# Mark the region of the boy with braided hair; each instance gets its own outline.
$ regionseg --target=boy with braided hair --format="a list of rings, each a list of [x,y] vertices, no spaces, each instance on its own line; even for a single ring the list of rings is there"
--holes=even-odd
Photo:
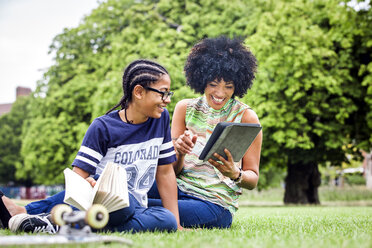
[[[112,108],[103,116],[96,118],[89,127],[85,135],[81,146],[73,163],[73,171],[89,181],[94,187],[96,178],[92,175],[100,176],[107,162],[115,162],[126,169],[128,176],[128,186],[130,206],[110,213],[109,223],[105,229],[113,231],[174,231],[180,229],[178,211],[176,178],[171,164],[176,160],[176,156],[171,139],[169,123],[170,121],[169,114],[165,107],[170,103],[170,99],[173,94],[170,90],[170,78],[166,69],[157,63],[149,60],[136,60],[127,66],[124,72],[122,84],[124,94],[119,103]],[[53,234],[57,229],[47,216],[37,214],[49,213],[54,206],[63,202],[65,192],[63,191],[44,200],[33,202],[23,207],[17,206],[4,196],[1,198],[4,206],[0,211],[14,215],[9,221],[9,228],[13,231],[45,231]],[[147,193],[155,180],[156,180],[164,207],[147,207]],[[120,111],[115,109],[120,106]]]

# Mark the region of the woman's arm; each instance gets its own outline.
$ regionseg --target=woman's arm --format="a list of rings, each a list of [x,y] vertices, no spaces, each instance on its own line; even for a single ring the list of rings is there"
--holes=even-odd
[[[186,128],[185,119],[187,106],[189,99],[184,99],[177,103],[173,115],[172,121],[171,134],[174,146],[176,150],[177,156],[177,161],[173,162],[173,167],[176,174],[178,174],[182,171],[184,160],[185,155],[191,152],[194,145],[198,136],[193,136]]]
[[[259,177],[259,169],[260,159],[262,140],[262,132],[261,130],[243,157],[242,162],[242,180],[239,186],[249,189],[254,189],[257,185]],[[260,124],[259,120],[255,112],[251,109],[247,109],[244,114],[242,118],[242,123],[253,123]]]
[[[213,165],[224,175],[234,180],[238,179],[240,175],[241,179],[238,185],[241,187],[249,189],[253,189],[257,186],[259,175],[259,169],[260,157],[262,141],[262,131],[260,131],[256,138],[251,145],[245,154],[242,159],[242,171],[240,172],[239,168],[236,167],[233,161],[233,158],[230,152],[226,148],[225,151],[228,159],[226,160],[221,156],[215,153],[214,156],[223,163],[222,164],[212,159],[207,160]],[[244,113],[242,119],[242,123],[253,123],[260,124],[257,116],[255,112],[251,109],[247,109]]]
[[[167,165],[161,165],[157,167],[156,180],[157,185],[159,193],[162,203],[162,205],[173,213],[177,221],[179,231],[182,227],[180,225],[178,205],[177,184],[175,174],[171,163]]]

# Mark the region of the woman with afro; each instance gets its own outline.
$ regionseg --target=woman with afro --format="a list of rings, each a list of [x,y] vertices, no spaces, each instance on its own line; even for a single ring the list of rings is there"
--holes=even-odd
[[[205,39],[195,45],[191,50],[184,68],[188,85],[196,92],[204,95],[195,99],[185,99],[177,103],[173,115],[171,132],[173,141],[177,152],[177,161],[173,164],[177,177],[180,224],[184,227],[219,228],[229,228],[232,222],[232,218],[238,207],[238,200],[243,188],[254,189],[258,183],[260,155],[262,140],[262,131],[257,137],[245,154],[241,161],[235,163],[230,152],[225,148],[226,159],[219,155],[214,156],[219,160],[210,159],[204,162],[198,158],[214,128],[220,122],[255,123],[260,124],[257,115],[250,107],[236,99],[235,96],[242,97],[252,85],[254,79],[257,66],[255,57],[244,44],[242,40],[223,37]],[[159,198],[155,185],[150,192],[149,198]],[[156,199],[150,199],[149,204],[162,204]]]

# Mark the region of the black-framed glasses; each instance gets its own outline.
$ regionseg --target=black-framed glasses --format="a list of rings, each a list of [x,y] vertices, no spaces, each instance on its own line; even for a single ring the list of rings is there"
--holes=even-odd
[[[146,87],[148,86],[144,87],[145,89],[156,92],[162,95],[162,100],[164,101],[169,97],[170,100],[171,98],[174,94],[174,92],[168,91],[160,91],[154,88],[150,87]]]

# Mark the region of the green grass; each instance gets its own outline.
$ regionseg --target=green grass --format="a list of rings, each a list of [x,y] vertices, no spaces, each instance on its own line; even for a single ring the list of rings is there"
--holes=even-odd
[[[325,186],[319,187],[319,195],[320,201],[322,205],[362,205],[372,206],[372,190],[367,189],[365,186],[349,186],[345,185],[344,187]],[[240,201],[242,205],[255,205],[259,204],[264,205],[282,205],[284,196],[284,188],[275,188],[261,191],[255,190],[250,191],[248,190],[244,190],[242,195]]]
[[[372,200],[372,190],[367,189],[365,186],[359,186],[355,185],[355,186],[333,187],[320,187],[319,191],[320,197],[321,200],[328,201],[328,202],[333,201],[367,201]]]
[[[180,247],[184,248],[193,247],[213,248],[220,247],[244,248],[255,247],[297,247],[305,248],[324,247],[337,247],[366,248],[372,247],[372,206],[372,191],[360,186],[339,188],[331,187],[320,187],[319,193],[322,206],[284,206],[282,201],[285,190],[280,188],[263,191],[245,191],[241,199],[242,206],[238,211],[234,219],[232,227],[226,230],[204,230],[200,229],[173,233],[141,233],[137,234],[121,233],[112,233],[107,235],[115,235],[130,239],[134,242],[133,248],[163,247],[167,248]],[[103,247],[102,244],[91,244],[89,245],[71,245],[68,247]],[[0,230],[0,235],[14,235],[6,230]],[[109,244],[104,247],[124,247],[118,244]],[[52,245],[54,248],[63,246]],[[19,202],[23,205],[28,202]]]
[[[351,247],[366,248],[372,247],[372,208],[368,207],[332,207],[308,206],[292,207],[242,207],[236,214],[232,227],[226,230],[196,230],[173,233],[146,233],[134,234],[122,233],[124,234],[114,233],[110,235],[118,235],[130,239],[134,242],[133,248],[164,247],[168,248],[175,247],[201,247],[210,248],[221,247],[230,247],[234,248],[241,247],[310,247]],[[105,247],[123,247],[117,244],[112,244]],[[9,232],[2,230],[0,235],[9,235]],[[88,247],[100,247],[99,243]],[[72,245],[68,247],[80,247],[77,245]]]
[[[174,234],[138,234],[125,237],[131,238],[135,243],[135,247],[209,247],[213,248],[218,247],[305,247],[356,247],[361,248],[366,247],[372,247],[372,208],[358,207],[341,207],[337,208],[331,207],[254,207],[248,208],[246,207],[239,210],[235,218],[232,228],[227,230],[197,230],[189,232],[182,232]]]

